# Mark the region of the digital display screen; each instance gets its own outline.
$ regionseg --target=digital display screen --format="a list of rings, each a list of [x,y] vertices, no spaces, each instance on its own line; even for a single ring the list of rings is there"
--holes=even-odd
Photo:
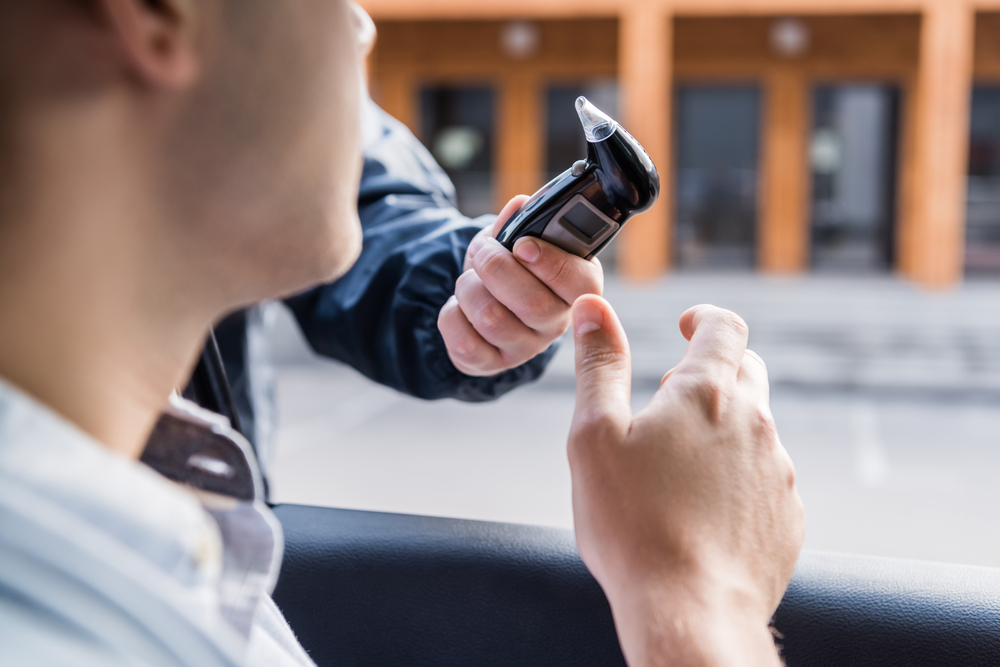
[[[563,215],[562,220],[567,224],[579,232],[588,239],[593,239],[607,228],[608,224],[588,207],[583,202],[578,203]]]

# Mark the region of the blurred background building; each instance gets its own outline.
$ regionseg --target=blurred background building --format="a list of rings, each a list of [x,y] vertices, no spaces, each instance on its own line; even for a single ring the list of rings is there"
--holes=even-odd
[[[585,147],[572,101],[582,93],[617,118],[647,147],[660,170],[665,191],[657,208],[630,222],[602,262],[617,265],[604,290],[626,327],[633,356],[633,408],[641,409],[686,349],[675,322],[694,303],[713,303],[740,313],[750,326],[750,344],[768,363],[772,409],[796,468],[809,522],[807,548],[1000,566],[996,509],[1000,504],[1000,410],[1000,120],[1000,0],[361,0],[376,20],[380,36],[368,66],[373,97],[411,127],[451,175],[466,214],[496,212],[514,193],[529,193],[584,155]],[[359,374],[309,353],[288,313],[275,307],[272,346],[276,353],[279,413],[271,489],[275,501],[573,527],[569,473],[564,448],[574,404],[573,345],[567,338],[542,379],[489,404],[418,401],[373,384]]]
[[[585,147],[571,101],[582,93],[617,118],[646,146],[660,170],[665,192],[654,210],[630,223],[604,260],[632,279],[656,277],[672,269],[758,269],[765,272],[894,272],[927,285],[950,285],[969,273],[1000,272],[1000,0],[433,0],[360,0],[378,24],[379,38],[368,65],[374,99],[419,135],[456,182],[461,208],[470,215],[498,210],[515,193],[530,193],[584,154]]]

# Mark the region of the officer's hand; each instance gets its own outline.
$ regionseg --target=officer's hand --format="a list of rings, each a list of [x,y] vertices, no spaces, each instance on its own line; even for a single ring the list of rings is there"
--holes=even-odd
[[[630,405],[630,359],[627,339],[614,312],[603,298],[587,296],[576,302],[573,313],[576,350],[577,400],[568,449],[573,485],[574,518],[579,552],[609,598],[625,656],[631,667],[654,665],[779,665],[768,623],[787,586],[803,540],[804,516],[791,461],[779,440],[770,411],[767,371],[759,357],[746,349],[748,330],[740,317],[712,306],[696,306],[681,316],[680,330],[690,342],[682,362],[666,375],[648,407],[633,417]]]
[[[544,351],[569,328],[572,303],[581,295],[603,293],[603,271],[597,259],[586,261],[537,238],[522,238],[515,245],[513,255],[494,239],[506,220],[528,199],[523,194],[511,200],[500,213],[495,224],[484,229],[471,243],[466,256],[464,274],[458,278],[454,295],[439,312],[438,325],[453,363],[463,373],[476,376],[489,376],[520,365]]]

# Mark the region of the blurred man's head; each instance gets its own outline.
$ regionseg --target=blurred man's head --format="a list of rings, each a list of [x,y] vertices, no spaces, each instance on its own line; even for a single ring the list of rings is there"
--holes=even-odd
[[[360,171],[359,105],[360,75],[354,25],[346,0],[0,0],[0,341],[0,377],[28,391],[107,444],[135,456],[172,388],[183,382],[211,321],[230,309],[337,277],[359,254],[361,233],[355,205]]]
[[[168,273],[179,269],[217,293],[222,307],[285,293],[343,273],[357,255],[361,241],[355,201],[359,174],[359,68],[351,18],[346,0],[35,0],[0,3],[0,82],[7,183],[6,207],[37,206],[11,187],[11,179],[50,178],[61,182],[67,198],[98,197],[106,213],[129,210],[128,227],[119,230],[124,250],[141,257],[152,243],[157,268]],[[106,218],[86,222],[62,220],[60,225],[91,224],[99,236]]]

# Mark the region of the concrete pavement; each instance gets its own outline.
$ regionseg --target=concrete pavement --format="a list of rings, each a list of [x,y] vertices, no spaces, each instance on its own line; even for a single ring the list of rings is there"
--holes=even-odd
[[[612,280],[605,292],[621,318],[631,342],[636,382],[657,384],[661,376],[683,353],[685,343],[677,333],[677,318],[689,305],[709,302],[741,314],[751,328],[750,346],[766,360],[772,385],[817,390],[868,390],[912,394],[955,393],[968,396],[1000,392],[1000,282],[970,282],[961,288],[944,292],[929,292],[890,277],[844,277],[772,278],[756,275],[679,275],[640,288]],[[565,356],[551,370],[551,375],[572,376],[572,359]]]

